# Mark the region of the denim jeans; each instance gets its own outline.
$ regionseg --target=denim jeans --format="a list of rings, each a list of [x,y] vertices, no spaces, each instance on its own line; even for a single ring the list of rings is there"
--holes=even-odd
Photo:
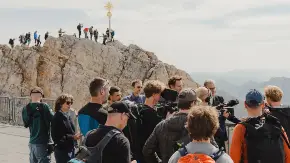
[[[69,151],[56,148],[55,147],[54,156],[55,154],[56,163],[66,163],[70,160],[75,157],[74,154],[74,149],[73,149]]]
[[[49,163],[51,162],[51,158],[49,154],[48,156],[47,147],[48,147],[47,144],[29,144],[30,154],[30,163]]]

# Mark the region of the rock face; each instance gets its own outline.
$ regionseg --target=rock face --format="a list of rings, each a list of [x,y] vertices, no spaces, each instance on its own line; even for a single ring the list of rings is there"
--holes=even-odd
[[[172,66],[162,62],[151,52],[146,51],[135,45],[130,45],[127,47],[116,41],[105,46],[86,39],[78,39],[72,36],[65,36],[61,38],[56,38],[50,37],[45,43],[43,47],[27,47],[17,46],[12,49],[5,45],[0,45],[0,95],[15,96],[28,96],[30,88],[36,85],[44,89],[45,97],[51,98],[55,98],[62,93],[69,93],[73,95],[75,99],[75,108],[79,108],[89,100],[89,94],[88,85],[93,78],[99,76],[108,79],[112,85],[118,85],[122,90],[124,95],[129,94],[131,81],[135,79],[140,79],[144,81],[151,79],[158,79],[166,84],[169,77],[175,75],[179,75],[183,77],[186,87],[198,88],[198,84],[192,80],[189,74]]]

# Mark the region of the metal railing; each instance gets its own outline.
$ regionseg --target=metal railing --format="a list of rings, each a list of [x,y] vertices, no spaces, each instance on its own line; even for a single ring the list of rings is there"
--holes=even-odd
[[[2,97],[4,96],[0,97],[0,122],[9,123],[9,124],[18,125],[23,125],[22,116],[22,109],[30,102],[30,98],[28,97]],[[43,102],[47,103],[52,109],[54,106],[54,104],[55,100],[51,99],[43,99]]]
[[[230,123],[226,123],[227,134],[228,136],[228,141],[226,143],[226,150],[229,154],[230,144],[231,146],[232,136],[233,130],[236,124]]]

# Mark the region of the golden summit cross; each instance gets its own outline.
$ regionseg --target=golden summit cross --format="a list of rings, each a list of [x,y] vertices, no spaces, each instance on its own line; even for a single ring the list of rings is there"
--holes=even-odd
[[[105,7],[108,11],[109,13],[113,7],[112,3],[110,2],[108,2],[105,6]]]

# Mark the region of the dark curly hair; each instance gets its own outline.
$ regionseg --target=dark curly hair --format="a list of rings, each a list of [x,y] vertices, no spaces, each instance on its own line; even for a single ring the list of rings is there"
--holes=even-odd
[[[61,95],[56,99],[54,111],[56,112],[60,110],[61,110],[62,105],[66,102],[69,101],[73,103],[73,96],[69,94],[63,94]]]

